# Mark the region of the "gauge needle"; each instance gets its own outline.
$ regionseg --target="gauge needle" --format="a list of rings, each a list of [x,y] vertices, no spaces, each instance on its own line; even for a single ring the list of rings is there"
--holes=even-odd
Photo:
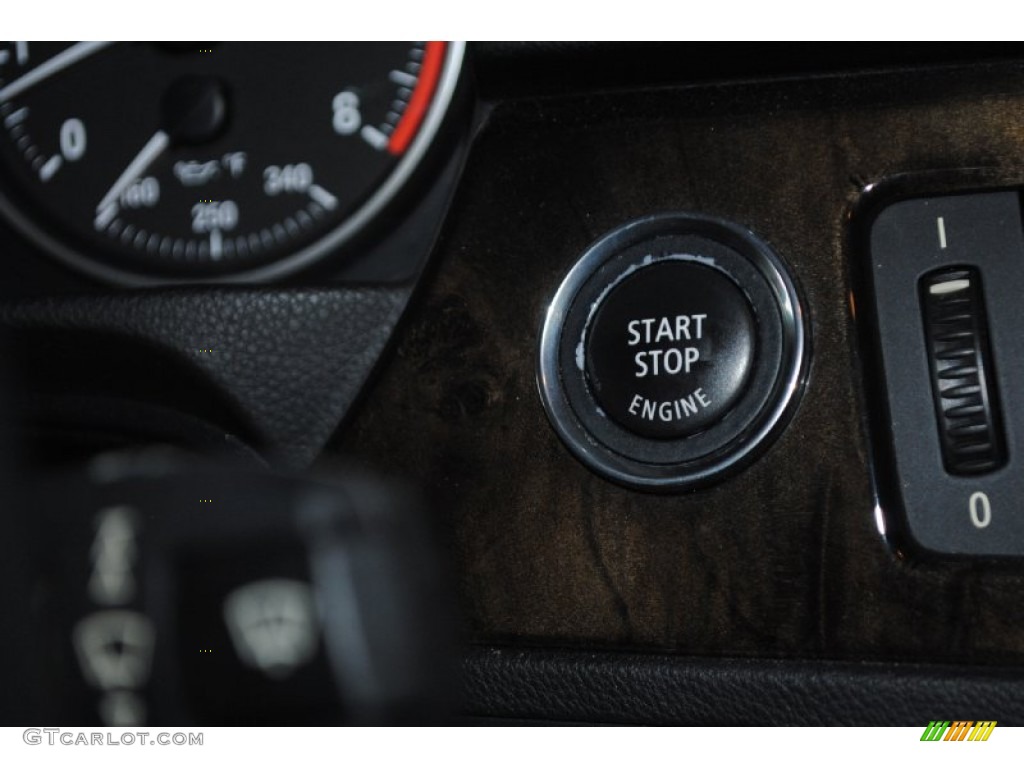
[[[164,130],[157,130],[118,178],[96,207],[97,215],[96,224],[98,229],[104,227],[116,213],[118,209],[117,201],[121,195],[165,150],[169,146],[170,138]]]
[[[50,58],[0,90],[0,102],[10,100],[32,86],[108,46],[112,42],[79,42]]]

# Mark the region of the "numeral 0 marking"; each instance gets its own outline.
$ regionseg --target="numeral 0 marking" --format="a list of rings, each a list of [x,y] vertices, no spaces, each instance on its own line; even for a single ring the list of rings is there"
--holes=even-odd
[[[971,521],[974,526],[979,529],[983,529],[989,525],[991,521],[991,505],[988,496],[983,492],[978,491],[971,494],[969,501],[969,509]]]
[[[66,160],[73,162],[78,160],[84,155],[86,148],[86,131],[83,122],[76,118],[71,118],[63,122],[60,131],[60,150]]]

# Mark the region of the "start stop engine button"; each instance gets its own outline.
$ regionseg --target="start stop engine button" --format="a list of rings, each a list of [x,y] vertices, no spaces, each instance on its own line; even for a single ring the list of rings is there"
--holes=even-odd
[[[755,351],[755,319],[748,300],[736,283],[716,268],[683,258],[668,258],[626,273],[605,295],[584,332],[585,364],[589,387],[601,410],[626,430],[643,437],[661,439],[682,438],[701,432],[724,417],[742,393],[749,378]]]
[[[552,425],[572,453],[589,468],[618,483],[641,489],[672,491],[704,486],[748,464],[778,435],[792,413],[805,376],[804,320],[796,288],[784,265],[768,244],[740,225],[707,216],[679,212],[637,219],[607,233],[588,247],[564,277],[547,310],[539,344],[538,390]]]

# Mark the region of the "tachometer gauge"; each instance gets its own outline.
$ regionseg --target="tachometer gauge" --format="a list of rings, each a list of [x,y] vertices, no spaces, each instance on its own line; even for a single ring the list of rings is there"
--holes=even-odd
[[[458,80],[464,46],[445,42],[347,43],[14,43],[0,45],[0,209],[25,233],[63,261],[105,279],[131,283],[157,279],[266,279],[298,270],[347,242],[384,210],[409,179],[438,132]]]

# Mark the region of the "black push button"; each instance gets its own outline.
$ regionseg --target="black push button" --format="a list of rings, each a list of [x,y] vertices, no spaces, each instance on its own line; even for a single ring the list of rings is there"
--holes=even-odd
[[[999,468],[1005,461],[1003,433],[990,362],[986,316],[978,271],[973,268],[952,267],[931,272],[921,280],[921,299],[926,329],[927,348],[944,464],[948,473],[960,475],[983,474]]]
[[[586,334],[586,371],[593,395],[606,414],[624,428],[643,437],[669,439],[685,437],[700,432],[725,416],[746,385],[754,358],[755,322],[749,302],[737,284],[717,269],[690,260],[668,259],[643,267],[621,279],[600,304]]]
[[[612,480],[634,488],[663,491],[692,489],[715,481],[751,462],[786,423],[804,380],[804,322],[796,290],[783,265],[768,245],[743,227],[714,218],[682,213],[651,216],[625,224],[590,245],[566,276],[548,308],[540,340],[538,388],[550,421],[567,446],[585,465]]]

